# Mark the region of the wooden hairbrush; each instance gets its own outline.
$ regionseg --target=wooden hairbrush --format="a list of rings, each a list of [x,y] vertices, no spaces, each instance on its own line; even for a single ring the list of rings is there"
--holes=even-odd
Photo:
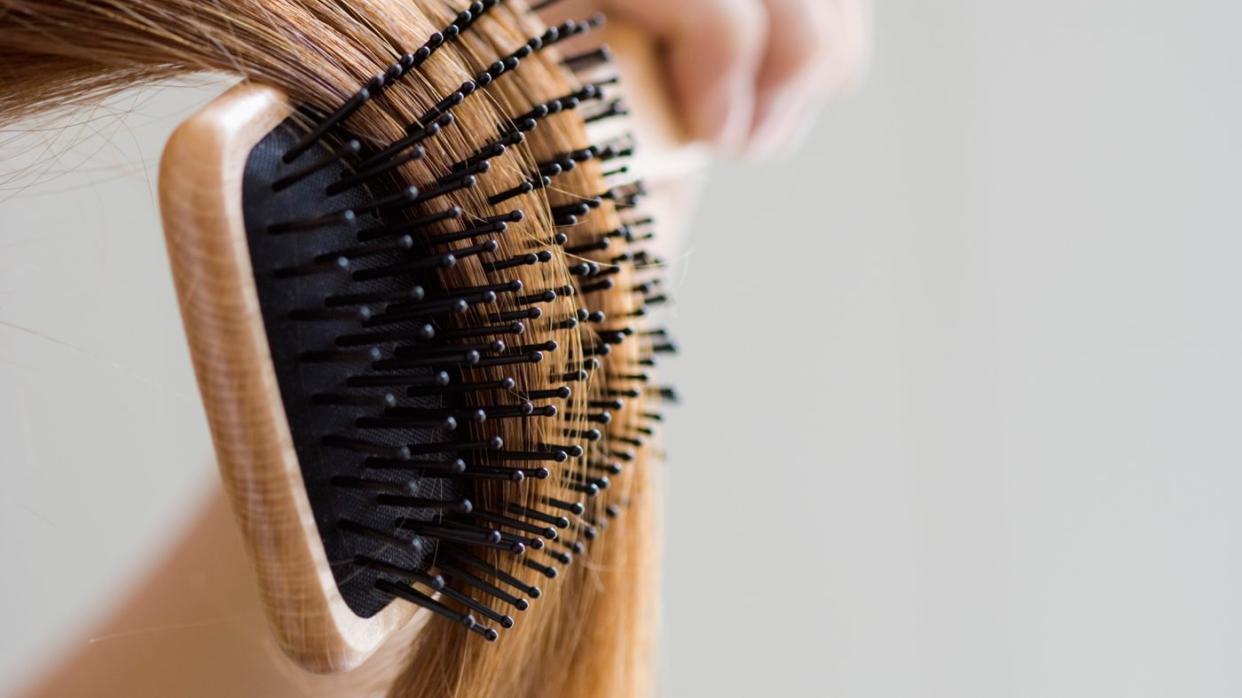
[[[537,605],[541,590],[629,504],[623,483],[632,464],[643,464],[660,414],[656,405],[673,394],[653,381],[654,356],[674,346],[648,316],[665,298],[657,277],[661,262],[643,249],[651,218],[634,207],[645,189],[625,169],[634,140],[613,125],[624,112],[605,52],[561,52],[565,40],[596,28],[597,18],[543,29],[431,103],[400,139],[381,141],[354,129],[357,114],[380,109],[435,64],[435,56],[502,3],[476,2],[331,113],[316,112],[272,86],[240,84],[182,124],[166,147],[159,176],[162,214],[181,311],[223,478],[259,580],[262,600],[279,643],[298,664],[318,672],[353,668],[414,617],[441,617],[484,639],[495,640]],[[629,126],[656,149],[679,142],[649,46],[614,27],[607,39],[617,50],[630,99],[648,110]],[[463,105],[504,88],[534,59],[560,66],[567,90],[530,96],[525,108],[483,130],[458,118]]]

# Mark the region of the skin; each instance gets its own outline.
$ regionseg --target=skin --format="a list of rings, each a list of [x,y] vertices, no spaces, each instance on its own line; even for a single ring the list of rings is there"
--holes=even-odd
[[[664,67],[682,120],[691,138],[711,144],[722,154],[763,158],[786,153],[799,143],[824,103],[859,77],[865,62],[867,33],[864,0],[566,0],[548,8],[549,18],[581,17],[603,10],[609,17],[632,24],[655,39],[663,50]]]

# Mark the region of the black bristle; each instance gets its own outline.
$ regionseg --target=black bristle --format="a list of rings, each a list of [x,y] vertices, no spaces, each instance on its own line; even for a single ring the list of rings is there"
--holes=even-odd
[[[473,598],[450,587],[446,587],[440,591],[445,597],[456,600],[464,606],[471,609],[482,616],[490,619],[498,623],[505,628],[511,628],[515,621],[509,616],[502,614],[475,600]]]
[[[567,517],[561,516],[553,515],[523,506],[515,504],[510,504],[507,509],[512,513],[534,519],[551,524],[557,528],[563,529],[569,527],[570,521]]]
[[[291,163],[313,147],[317,143],[334,127],[341,123],[364,105],[369,100],[382,89],[386,77],[382,74],[375,77],[335,111],[323,119],[306,134],[283,153],[282,160],[286,163]]]
[[[476,622],[470,614],[456,612],[425,594],[406,586],[381,577],[375,583],[375,588],[382,592],[415,604],[462,625],[469,629],[475,627]]]
[[[449,553],[452,560],[463,564],[494,578],[534,599],[538,599],[542,595],[542,591],[538,586],[527,584],[518,578],[505,572],[494,565],[470,553],[457,548]]]
[[[434,590],[438,591],[444,588],[445,582],[441,575],[430,575],[418,570],[407,569],[387,562],[360,555],[354,558],[353,563],[360,567],[365,567],[410,581],[422,584]]]
[[[393,142],[361,163],[360,168],[369,168],[389,160],[398,153],[408,148],[415,147],[422,141],[438,135],[442,129],[454,123],[454,116],[450,113],[441,115],[436,121],[420,127],[412,131],[405,137]]]
[[[476,575],[446,559],[442,559],[437,562],[437,566],[451,578],[460,581],[508,604],[520,611],[526,611],[529,607],[529,602],[505,591]]]
[[[339,163],[361,152],[361,142],[356,139],[349,139],[337,150],[325,154],[317,160],[287,174],[274,182],[272,186],[274,192],[281,191],[328,167]]]
[[[601,46],[588,51],[564,58],[562,64],[573,71],[578,71],[594,67],[600,64],[609,62],[613,59],[610,49],[606,46]]]
[[[350,175],[334,181],[325,188],[325,192],[329,197],[362,184],[379,176],[387,174],[397,167],[421,159],[425,156],[425,149],[418,144],[405,151],[401,156],[380,162],[365,169],[361,169]]]

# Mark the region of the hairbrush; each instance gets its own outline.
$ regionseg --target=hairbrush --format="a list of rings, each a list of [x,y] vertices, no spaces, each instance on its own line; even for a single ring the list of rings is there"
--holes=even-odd
[[[535,611],[544,589],[628,507],[628,471],[643,466],[670,390],[654,382],[655,357],[676,347],[649,317],[667,298],[659,278],[662,262],[644,248],[653,222],[638,208],[644,185],[627,177],[634,139],[617,125],[627,113],[605,47],[569,51],[565,42],[599,28],[601,16],[546,27],[517,0],[474,2],[331,111],[295,103],[277,86],[240,84],[185,122],[165,147],[160,176],[161,209],[181,312],[223,479],[255,567],[263,601],[280,644],[301,666],[321,672],[354,668],[415,614],[459,625],[463,632],[492,641]],[[435,74],[443,47],[471,41],[472,28],[497,13],[529,31],[527,38],[474,60],[469,77],[426,97],[446,76]],[[402,135],[381,139],[359,125],[359,114],[386,115],[391,100],[421,100],[419,118],[401,123]],[[535,94],[522,76],[534,62],[555,69],[561,87]],[[478,100],[491,100],[512,110],[493,122],[462,115]]]

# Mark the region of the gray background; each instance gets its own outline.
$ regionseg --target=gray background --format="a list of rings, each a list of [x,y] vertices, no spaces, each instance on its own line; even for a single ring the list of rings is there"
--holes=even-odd
[[[952,3],[883,0],[877,3],[874,60],[867,86],[831,109],[796,159],[775,165],[720,167],[676,267],[675,325],[685,352],[667,371],[687,396],[669,431],[663,685],[667,696],[1235,696],[1242,693],[1242,551],[1236,502],[1242,491],[1242,303],[1237,275],[1242,229],[1238,28],[1242,7],[1230,2]],[[60,133],[0,134],[0,489],[0,693],[57,656],[149,564],[214,474],[158,230],[151,180],[163,140],[174,124],[220,89],[210,85],[127,94]]]

